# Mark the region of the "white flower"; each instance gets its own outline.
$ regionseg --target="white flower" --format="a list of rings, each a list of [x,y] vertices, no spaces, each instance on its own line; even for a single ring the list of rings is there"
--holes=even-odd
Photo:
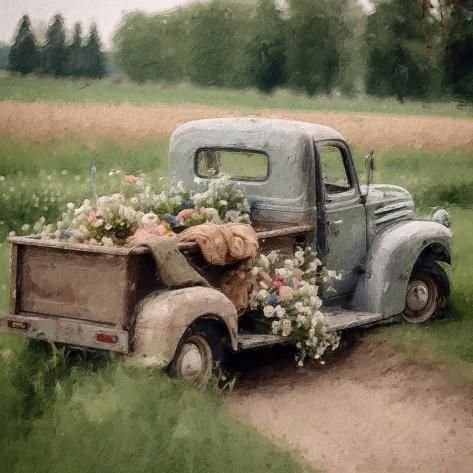
[[[294,255],[297,260],[300,264],[303,264],[304,262],[304,252],[301,250],[297,250]]]
[[[101,241],[104,247],[109,247],[113,246],[113,242],[112,238],[104,237],[102,237]]]
[[[158,218],[156,214],[153,212],[149,212],[145,214],[144,214],[141,220],[141,223],[144,225],[151,223],[156,223],[158,222]]]
[[[25,232],[29,230],[30,229],[30,225],[28,224],[23,224],[21,228],[22,231]]]
[[[278,334],[281,327],[281,322],[279,321],[273,321],[272,324],[272,331],[274,335]]]
[[[74,203],[70,202],[67,203],[67,207],[69,210],[73,210],[75,206]]]
[[[282,335],[285,337],[289,336],[292,332],[292,325],[290,320],[288,319],[283,319],[281,325],[282,331]]]
[[[273,317],[274,313],[275,313],[275,309],[273,306],[269,305],[268,305],[264,307],[263,312],[265,317],[269,318]]]
[[[257,295],[257,300],[261,302],[262,302],[266,301],[269,296],[269,294],[267,290],[263,289],[259,291]]]
[[[279,318],[281,318],[285,316],[286,314],[286,310],[282,307],[279,305],[277,305],[275,309],[276,315]]]

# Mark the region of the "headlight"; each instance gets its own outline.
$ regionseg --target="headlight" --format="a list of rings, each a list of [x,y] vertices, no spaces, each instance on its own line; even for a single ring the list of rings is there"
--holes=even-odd
[[[444,209],[437,209],[433,214],[431,219],[432,221],[440,224],[446,227],[450,227],[450,217],[448,211]]]

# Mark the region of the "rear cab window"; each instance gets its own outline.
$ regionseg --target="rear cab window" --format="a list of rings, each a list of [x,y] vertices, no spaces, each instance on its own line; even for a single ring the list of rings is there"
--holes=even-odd
[[[243,181],[264,181],[268,178],[270,169],[268,155],[262,151],[220,148],[201,148],[196,152],[194,166],[195,174],[201,178],[210,178],[217,175],[225,175],[234,180]]]

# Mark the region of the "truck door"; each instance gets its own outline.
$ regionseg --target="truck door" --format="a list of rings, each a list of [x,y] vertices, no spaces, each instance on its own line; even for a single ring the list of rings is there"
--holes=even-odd
[[[348,145],[341,141],[335,140],[315,143],[316,153],[316,165],[318,221],[321,225],[317,238],[323,240],[322,245],[318,244],[322,251],[322,256],[329,270],[335,270],[340,275],[340,279],[333,280],[331,285],[336,292],[332,294],[326,293],[325,297],[346,295],[354,291],[360,272],[360,265],[366,254],[366,214]]]

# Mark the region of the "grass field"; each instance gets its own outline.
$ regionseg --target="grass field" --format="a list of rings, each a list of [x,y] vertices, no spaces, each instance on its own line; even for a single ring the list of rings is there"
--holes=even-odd
[[[222,407],[219,395],[214,392],[204,393],[187,389],[159,374],[124,366],[112,359],[101,362],[72,358],[61,352],[51,353],[11,337],[0,337],[0,465],[9,472],[148,471],[172,472],[259,471],[289,472],[302,470],[291,454],[273,446],[250,429],[229,418]],[[453,290],[446,317],[421,327],[401,325],[376,330],[371,336],[384,339],[425,364],[445,366],[451,376],[463,383],[473,383],[473,237],[473,163],[471,149],[424,151],[395,148],[378,154],[376,181],[402,185],[414,194],[420,215],[428,215],[431,206],[444,205],[450,209],[454,231],[453,264],[449,269]],[[154,181],[167,174],[167,140],[151,136],[144,140],[106,139],[89,140],[79,135],[64,139],[57,133],[46,140],[12,137],[0,140],[0,311],[7,309],[9,248],[4,239],[10,230],[21,232],[25,223],[32,225],[41,215],[54,222],[67,202],[91,196],[90,167],[94,163],[98,169],[97,192],[104,193],[120,188],[119,178],[107,176],[111,168],[128,172],[146,171]],[[193,88],[186,86],[166,88],[155,85],[112,84],[106,81],[89,84],[34,78],[18,80],[0,76],[0,99],[33,100],[97,101],[113,104],[128,102],[148,105],[160,102],[171,104],[192,103],[223,107],[274,108],[440,115],[459,117],[471,116],[471,109],[459,108],[454,104],[397,103],[388,101],[331,99],[312,100],[283,92],[267,97],[255,93]],[[363,156],[356,154],[359,171],[363,174]]]
[[[417,115],[435,115],[457,117],[473,117],[473,107],[451,102],[424,102],[406,101],[402,104],[394,99],[380,100],[363,96],[354,98],[326,97],[311,98],[283,90],[278,91],[271,95],[260,94],[252,90],[242,91],[214,88],[200,88],[186,84],[172,85],[149,83],[139,85],[127,82],[115,84],[109,80],[93,81],[69,81],[37,77],[17,78],[6,75],[0,78],[0,100],[10,99],[29,102],[36,101],[97,102],[109,104],[117,104],[128,103],[138,105],[151,105],[159,103],[174,105],[196,104],[227,108],[306,110],[319,111],[358,112]]]
[[[386,328],[376,335],[385,337],[401,348],[429,362],[446,364],[466,380],[473,381],[473,317],[469,309],[472,303],[473,263],[473,162],[468,151],[445,152],[433,154],[424,152],[391,150],[378,156],[376,178],[377,182],[395,183],[404,186],[414,194],[420,215],[428,215],[432,206],[443,205],[451,210],[455,238],[453,264],[450,272],[453,288],[453,294],[447,318],[422,327],[403,326]],[[106,141],[90,147],[80,142],[68,142],[30,143],[11,140],[0,143],[0,154],[3,158],[0,173],[5,178],[0,183],[0,192],[5,204],[0,210],[0,239],[4,238],[9,230],[21,231],[21,226],[25,223],[33,224],[41,215],[46,216],[48,221],[55,221],[61,207],[69,201],[76,201],[90,196],[92,190],[88,179],[90,164],[96,164],[98,171],[98,190],[103,193],[119,189],[120,179],[107,176],[110,169],[121,169],[126,172],[141,170],[156,179],[167,173],[166,139],[125,147]],[[5,303],[7,282],[0,284],[0,300]],[[360,175],[363,180],[363,157],[359,154],[356,158]],[[8,250],[4,242],[0,252],[5,261]]]

